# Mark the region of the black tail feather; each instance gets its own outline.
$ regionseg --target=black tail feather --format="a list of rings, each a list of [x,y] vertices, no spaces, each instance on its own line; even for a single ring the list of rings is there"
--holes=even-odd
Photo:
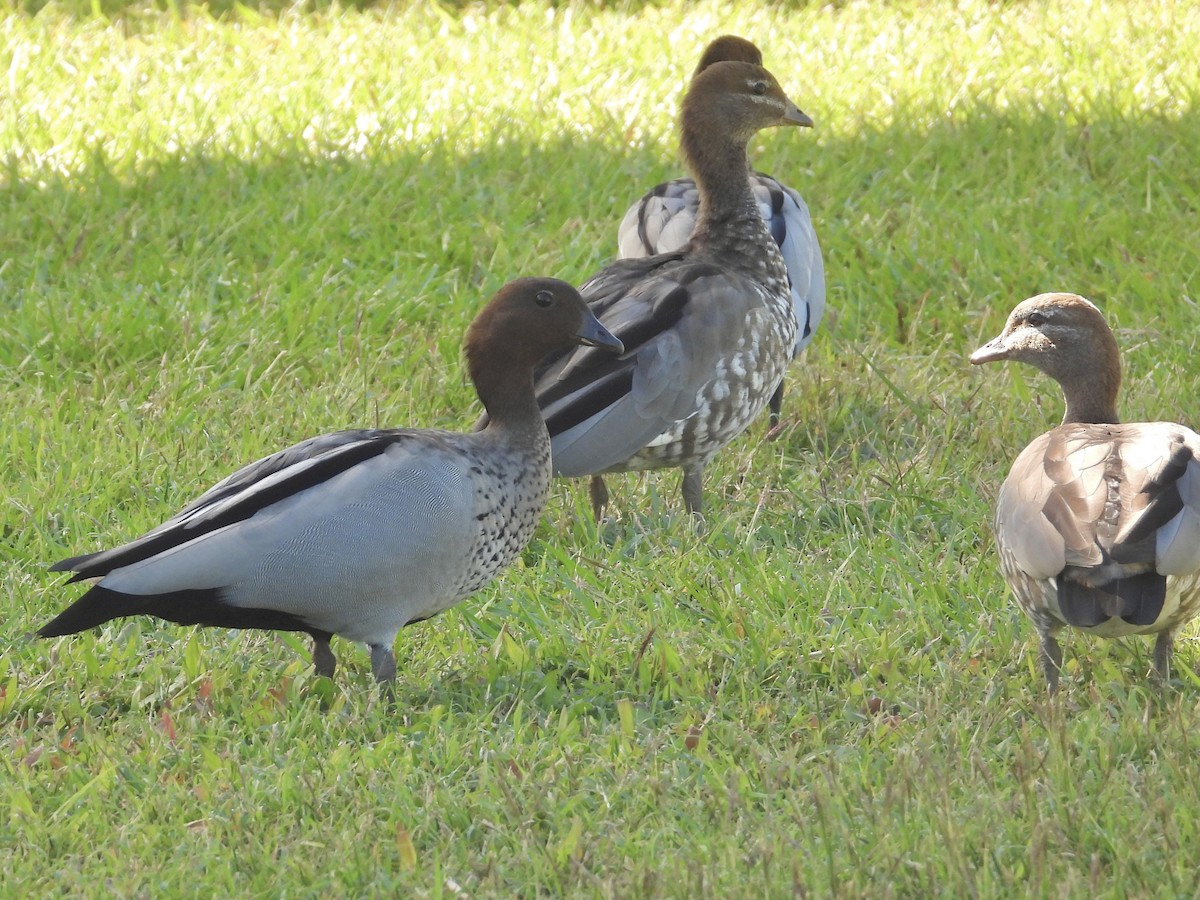
[[[1166,580],[1164,576],[1151,572],[1112,581],[1100,587],[1091,587],[1061,575],[1057,579],[1060,608],[1068,624],[1077,627],[1092,627],[1101,624],[1111,618],[1119,617],[1133,625],[1150,625],[1157,621],[1164,606]]]
[[[142,607],[148,598],[118,593],[97,586],[92,588],[56,617],[37,631],[39,637],[53,637],[81,632],[96,627],[116,618],[134,615],[144,612]]]
[[[315,633],[312,627],[293,614],[276,610],[232,606],[223,601],[219,589],[185,590],[146,596],[126,594],[110,590],[97,585],[93,587],[59,615],[36,632],[38,636],[47,638],[76,633],[96,627],[116,618],[138,615],[152,615],[176,624],[236,628],[248,628]]]

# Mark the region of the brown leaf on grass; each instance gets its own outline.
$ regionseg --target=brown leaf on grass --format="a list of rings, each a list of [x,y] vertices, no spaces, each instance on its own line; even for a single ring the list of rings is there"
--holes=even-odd
[[[170,744],[173,746],[176,744],[176,732],[173,719],[168,708],[164,707],[161,712],[159,722],[160,726],[166,735]]]
[[[213,712],[214,704],[212,699],[213,685],[210,677],[206,677],[199,685],[194,705],[197,711],[204,714],[209,714]]]
[[[691,750],[695,750],[699,744],[700,738],[703,732],[703,723],[694,723],[690,726],[684,741],[686,749]]]
[[[276,686],[268,689],[266,698],[264,696],[264,705],[271,705],[280,706],[285,705],[287,696],[292,680],[291,678],[283,678]]]
[[[415,869],[417,864],[417,855],[411,834],[406,828],[398,825],[396,829],[396,840],[401,869],[407,871]]]

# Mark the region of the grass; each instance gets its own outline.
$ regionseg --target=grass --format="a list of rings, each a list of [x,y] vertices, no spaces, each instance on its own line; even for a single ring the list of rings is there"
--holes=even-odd
[[[1149,641],[1068,639],[1064,695],[1045,699],[1032,635],[999,580],[988,524],[996,489],[1017,450],[1062,415],[1057,391],[1031,372],[967,369],[965,358],[1024,296],[1054,288],[1080,291],[1103,306],[1126,351],[1125,417],[1196,421],[1200,13],[1187,2],[759,5],[742,2],[400,6],[130,5],[10,3],[0,19],[0,179],[0,408],[6,627],[0,631],[0,863],[6,895],[784,896],[1194,896],[1200,793],[1193,763],[1200,704],[1195,628],[1180,640],[1174,688],[1160,697],[1148,687]],[[720,31],[748,35],[817,129],[761,136],[755,164],[802,190],[825,248],[832,316],[789,380],[784,437],[767,443],[756,426],[712,467],[708,536],[687,527],[672,474],[612,479],[619,520],[597,533],[580,485],[561,484],[523,561],[472,601],[400,637],[396,712],[377,701],[363,648],[338,643],[342,668],[333,683],[310,676],[305,644],[287,636],[178,629],[149,619],[114,623],[95,635],[39,643],[26,635],[77,594],[43,571],[47,562],[137,536],[238,464],[317,432],[380,423],[467,428],[477,410],[458,357],[462,330],[486,296],[518,273],[583,279],[612,257],[619,214],[644,188],[679,171],[672,127],[681,88],[704,43]]]

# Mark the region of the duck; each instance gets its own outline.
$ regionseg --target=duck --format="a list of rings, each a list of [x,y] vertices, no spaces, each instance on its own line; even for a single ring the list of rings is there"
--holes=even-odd
[[[120,547],[63,559],[49,570],[74,573],[68,582],[92,581],[92,587],[36,633],[51,638],[89,630],[116,618],[147,615],[182,625],[306,632],[313,638],[313,664],[317,675],[333,677],[336,664],[330,641],[334,635],[368,645],[374,680],[389,687],[397,676],[393,644],[400,629],[438,614],[483,587],[527,545],[546,502],[551,482],[549,437],[533,391],[533,368],[545,354],[576,343],[619,354],[622,345],[594,316],[574,287],[554,278],[521,278],[504,285],[469,324],[464,343],[468,374],[491,421],[486,429],[473,433],[407,428],[346,430],[311,438],[238,469],[160,526]]]
[[[535,391],[550,432],[554,473],[561,477],[587,477],[594,516],[601,522],[609,497],[603,474],[674,467],[683,469],[681,492],[686,509],[695,519],[703,519],[703,471],[708,462],[758,416],[781,381],[795,345],[796,325],[785,264],[759,213],[749,183],[747,143],[759,130],[774,126],[812,127],[812,120],[791,101],[768,69],[738,59],[710,64],[692,80],[682,102],[681,148],[700,192],[699,213],[691,239],[678,250],[642,258],[617,260],[586,281],[579,290],[596,316],[626,347],[620,356],[604,355],[579,347],[552,355],[537,369]]]
[[[1056,637],[1066,626],[1104,638],[1154,634],[1153,671],[1159,683],[1167,682],[1174,637],[1180,627],[1200,612],[1200,435],[1179,423],[1159,422],[1122,423],[1115,408],[1122,374],[1118,345],[1100,310],[1085,297],[1069,293],[1043,293],[1020,302],[1010,314],[1002,332],[970,355],[972,365],[1011,360],[1032,365],[1058,382],[1066,401],[1062,424],[1034,439],[1017,457],[999,492],[993,521],[1001,571],[1020,609],[1032,622],[1040,638],[1040,659],[1049,692],[1057,692],[1063,657]]]
[[[780,251],[787,271],[797,328],[793,359],[797,358],[811,343],[824,314],[826,303],[826,287],[823,257],[807,204],[796,190],[766,174],[751,170],[750,183],[759,211]],[[701,196],[693,178],[685,177],[655,185],[626,211],[618,228],[618,257],[636,258],[675,251],[685,244],[694,230]],[[761,66],[763,61],[762,53],[754,43],[735,35],[724,35],[709,43],[696,68],[693,77],[714,63],[727,60],[739,60]],[[781,415],[784,384],[782,380],[769,401],[769,427],[773,430],[778,427]]]

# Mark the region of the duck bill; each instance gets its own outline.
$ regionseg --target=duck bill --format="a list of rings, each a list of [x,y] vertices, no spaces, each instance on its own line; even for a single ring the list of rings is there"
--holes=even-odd
[[[586,315],[580,329],[576,335],[578,342],[584,345],[595,347],[619,354],[624,351],[623,343],[608,331],[590,311]]]
[[[782,123],[803,127],[813,127],[813,120],[793,103],[788,101]]]
[[[969,358],[970,364],[977,365],[994,361],[1008,359],[1008,351],[1004,344],[1002,334],[988,342],[976,350]]]

